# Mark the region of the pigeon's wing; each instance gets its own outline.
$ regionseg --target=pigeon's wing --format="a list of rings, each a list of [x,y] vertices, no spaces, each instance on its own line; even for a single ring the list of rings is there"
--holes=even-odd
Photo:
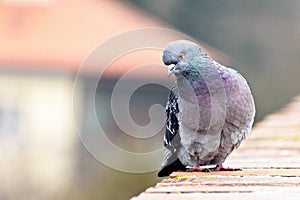
[[[226,93],[227,109],[225,121],[222,131],[221,135],[220,152],[221,158],[223,155],[223,159],[221,161],[227,157],[234,149],[238,148],[242,141],[247,138],[248,135],[251,130],[252,126],[254,120],[255,110],[254,100],[247,82],[237,71],[231,69],[227,69],[227,72],[230,72],[230,74],[223,77],[227,83],[225,86]]]
[[[235,90],[231,87],[227,89],[233,92],[233,95],[227,95],[227,100],[229,101],[226,119],[225,118],[225,123],[228,128],[232,130],[233,133],[236,133],[234,138],[231,134],[231,139],[236,148],[239,146],[242,140],[246,139],[252,127],[254,119],[255,113],[255,109],[254,100],[249,86],[247,82],[241,74],[234,70],[230,70],[234,77],[235,82],[238,86]],[[236,94],[234,91],[237,91]]]
[[[173,87],[170,92],[168,101],[166,107],[166,129],[164,137],[164,146],[169,149],[173,149],[177,146],[180,141],[180,137],[178,133],[179,127],[178,115],[179,115],[178,99],[176,89],[177,88]]]
[[[178,148],[180,148],[179,122],[178,117],[179,113],[178,100],[176,87],[173,87],[170,92],[168,102],[166,106],[166,129],[164,137],[164,142],[165,150],[163,159],[162,163],[162,167],[158,174],[159,177],[166,176],[170,174],[174,171],[181,170],[185,169],[185,167],[179,160],[177,156]]]

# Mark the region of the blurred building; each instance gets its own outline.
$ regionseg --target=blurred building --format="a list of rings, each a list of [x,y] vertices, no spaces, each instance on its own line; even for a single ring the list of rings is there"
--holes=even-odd
[[[95,47],[112,36],[131,29],[146,27],[168,27],[164,23],[128,4],[124,1],[68,0],[2,0],[0,4],[0,182],[0,199],[28,199],[23,197],[44,199],[58,195],[72,184],[73,178],[77,175],[78,165],[77,149],[80,144],[76,132],[73,109],[73,87],[75,76],[81,65]],[[109,114],[105,114],[113,85],[116,83],[116,78],[135,67],[146,63],[160,63],[161,52],[149,50],[146,54],[137,52],[115,61],[105,74],[101,91],[97,91],[96,97],[100,99],[96,109],[104,110],[99,118],[106,123],[106,127],[111,130],[117,130],[117,126],[111,124]],[[99,61],[90,64],[96,66],[82,75],[80,79],[81,88],[76,90],[76,105],[81,111],[81,118],[76,125],[80,131],[89,132],[96,131],[89,120],[93,111],[85,109],[86,100],[93,97],[94,92],[90,88],[90,81],[97,79],[97,67],[102,67]],[[132,76],[132,81],[141,79],[141,77],[151,79],[162,79],[165,75],[166,69],[160,71],[150,70],[144,73],[138,73]],[[167,93],[165,89],[154,89],[150,87],[141,96],[147,95],[149,101],[160,99],[159,101],[164,102],[166,97],[158,92]],[[144,113],[137,113],[135,118],[140,120]],[[140,102],[138,110],[143,108],[144,104]],[[146,41],[148,36],[144,35]]]

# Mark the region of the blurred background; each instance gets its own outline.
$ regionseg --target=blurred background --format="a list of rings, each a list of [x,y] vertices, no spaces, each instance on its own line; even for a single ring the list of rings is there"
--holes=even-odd
[[[97,124],[92,119],[94,111],[89,109],[87,104],[95,92],[90,83],[98,78],[93,72],[87,73],[80,77],[80,90],[76,92],[76,107],[80,108],[80,120],[75,123],[73,113],[73,85],[76,74],[81,64],[95,47],[112,36],[135,28],[152,27],[166,27],[178,30],[191,36],[204,45],[212,56],[222,63],[237,70],[246,77],[252,89],[256,101],[257,111],[256,121],[287,103],[292,97],[300,93],[300,47],[300,1],[296,0],[283,1],[279,0],[229,0],[225,1],[215,0],[161,0],[145,1],[133,0],[127,1],[103,0],[0,0],[0,200],[27,199],[72,199],[76,200],[87,199],[127,199],[139,193],[159,180],[156,176],[157,171],[141,174],[126,173],[111,169],[102,164],[93,157],[80,142],[76,129],[87,134],[97,134],[96,129]],[[160,62],[160,54],[144,52],[147,56],[136,55],[117,62],[106,74],[97,88],[95,100],[96,112],[99,121],[105,129],[108,138],[120,147],[132,151],[141,152],[162,147],[163,130],[154,137],[148,139],[147,142],[134,139],[123,133],[115,123],[110,110],[110,100],[112,91],[119,77],[125,72],[121,69],[131,70],[133,65],[147,63],[151,61]],[[156,84],[150,84],[137,89],[131,99],[131,117],[142,126],[149,123],[148,108],[154,104],[164,105],[167,99],[168,90]],[[153,74],[140,73],[128,80],[128,86],[142,78],[153,79]],[[165,79],[164,74],[156,74],[155,79]],[[136,59],[137,63],[128,62]]]

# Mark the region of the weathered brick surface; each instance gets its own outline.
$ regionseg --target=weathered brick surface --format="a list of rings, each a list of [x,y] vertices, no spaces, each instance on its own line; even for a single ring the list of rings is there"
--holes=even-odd
[[[241,199],[245,200],[252,199],[281,199],[300,199],[300,96],[293,99],[293,101],[285,107],[277,112],[268,116],[263,120],[257,124],[249,136],[248,140],[244,141],[240,148],[231,155],[226,162],[226,166],[243,168],[243,171],[227,172],[211,172],[207,173],[201,172],[175,172],[156,185],[147,189],[137,197],[131,198],[134,200],[187,199],[219,199],[226,200]]]

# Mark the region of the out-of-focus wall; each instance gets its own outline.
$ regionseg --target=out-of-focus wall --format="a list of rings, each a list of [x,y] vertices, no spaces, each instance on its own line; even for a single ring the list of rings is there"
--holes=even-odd
[[[67,189],[71,181],[74,174],[74,166],[75,158],[73,154],[76,140],[74,134],[73,114],[71,102],[72,102],[73,86],[72,80],[63,76],[47,75],[38,74],[34,75],[13,73],[0,74],[0,156],[1,160],[0,165],[0,199],[23,199],[23,197],[34,199],[46,199],[52,197]]]

